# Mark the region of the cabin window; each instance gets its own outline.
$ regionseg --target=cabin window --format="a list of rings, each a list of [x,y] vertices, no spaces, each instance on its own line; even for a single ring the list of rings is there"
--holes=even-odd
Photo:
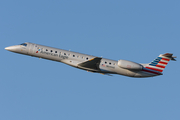
[[[53,50],[50,51],[53,52]]]
[[[111,65],[111,61],[109,64]]]
[[[75,55],[72,56],[75,57]]]
[[[66,55],[66,53],[63,54]]]
[[[54,52],[57,53],[57,51]]]
[[[48,51],[48,49],[45,50]]]
[[[105,63],[106,64],[107,64],[106,60]]]
[[[88,60],[88,57],[85,59]]]

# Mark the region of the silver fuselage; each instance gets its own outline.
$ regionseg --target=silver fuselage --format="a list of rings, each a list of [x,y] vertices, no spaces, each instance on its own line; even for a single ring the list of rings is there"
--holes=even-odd
[[[87,71],[105,74],[118,74],[127,76],[132,77],[150,77],[157,76],[157,75],[150,73],[149,73],[142,71],[135,71],[122,68],[118,66],[118,61],[102,58],[98,66],[99,69],[93,69],[86,67],[79,66],[79,64],[83,63],[96,57],[96,56],[89,55],[65,50],[41,45],[32,43],[25,43],[27,44],[26,46],[22,45],[18,45],[7,47],[5,49],[12,52],[23,54],[35,57],[42,58],[55,61],[61,62],[74,67],[82,69]],[[146,64],[141,64],[144,65]]]

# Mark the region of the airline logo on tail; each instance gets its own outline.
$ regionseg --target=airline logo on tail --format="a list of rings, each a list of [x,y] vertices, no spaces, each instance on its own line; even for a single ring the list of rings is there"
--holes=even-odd
[[[149,64],[149,65],[150,66],[145,68],[151,69],[156,71],[163,72],[164,69],[170,60],[170,59],[159,57],[157,57],[154,61]]]
[[[164,72],[163,71],[170,60],[176,60],[174,59],[175,57],[171,55],[173,54],[167,53],[165,54],[162,54],[158,56],[155,60],[148,64],[145,68],[160,72]]]

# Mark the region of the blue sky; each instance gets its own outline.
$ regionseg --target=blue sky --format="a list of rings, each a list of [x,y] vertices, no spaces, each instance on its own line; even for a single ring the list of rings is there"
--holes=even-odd
[[[47,120],[51,119],[56,120],[97,120],[101,119],[106,120],[117,120],[121,119],[126,120],[180,120],[180,93],[179,60],[175,62],[171,61],[163,72],[164,75],[152,78],[133,78],[117,75],[111,77],[99,74],[91,73],[68,66],[61,63],[51,61],[18,54],[7,51],[4,48],[8,46],[29,42],[75,51],[97,56],[101,56],[115,60],[123,59],[141,63],[148,63],[155,59],[160,54],[168,52],[172,53],[176,56],[180,56],[179,52],[180,38],[180,18],[179,14],[180,8],[180,1],[176,0],[169,1],[167,0],[153,0],[149,1],[139,0],[128,0],[124,1],[114,0],[93,0],[89,1],[83,0],[50,0],[34,0],[28,1],[20,0],[16,1],[12,0],[0,1],[0,41],[1,55],[0,98],[0,120],[38,120],[40,119]]]

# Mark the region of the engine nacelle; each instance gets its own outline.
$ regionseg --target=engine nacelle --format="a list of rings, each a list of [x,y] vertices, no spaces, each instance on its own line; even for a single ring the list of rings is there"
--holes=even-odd
[[[118,62],[118,66],[125,69],[134,70],[142,70],[143,66],[137,63],[125,60],[119,60]]]

